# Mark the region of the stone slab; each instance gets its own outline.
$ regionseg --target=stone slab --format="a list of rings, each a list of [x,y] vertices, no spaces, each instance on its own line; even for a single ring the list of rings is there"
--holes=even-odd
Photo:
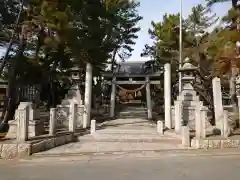
[[[16,157],[17,157],[18,149],[18,145],[16,144],[4,144],[2,145],[1,158],[6,159],[12,159]]]
[[[192,139],[191,143],[191,147],[198,149],[212,149],[229,148],[240,148],[240,139],[204,139],[198,140],[196,139]]]
[[[38,155],[44,155],[65,154],[71,154],[91,152],[91,153],[95,152],[97,153],[102,152],[100,153],[109,152],[120,152],[139,151],[151,151],[156,150],[154,151],[163,150],[171,150],[182,149],[182,148],[181,144],[172,143],[168,142],[162,143],[149,143],[141,142],[137,143],[127,142],[89,142],[83,143],[79,142],[77,143],[72,143],[52,149],[48,151],[47,151],[35,154]]]
[[[2,159],[13,159],[19,157],[25,157],[30,155],[36,153],[48,150],[58,146],[66,144],[74,141],[74,136],[71,134],[67,134],[69,135],[63,135],[58,137],[46,139],[40,141],[35,143],[31,142],[21,143],[13,142],[11,143],[6,141],[5,144],[3,141],[0,145],[0,155]]]
[[[30,137],[34,137],[40,135],[42,135],[44,132],[45,131],[44,126],[44,122],[42,121],[31,121],[29,122],[28,131],[28,136]],[[6,138],[16,138],[17,126],[17,121],[13,120],[9,122],[9,130],[6,136]]]

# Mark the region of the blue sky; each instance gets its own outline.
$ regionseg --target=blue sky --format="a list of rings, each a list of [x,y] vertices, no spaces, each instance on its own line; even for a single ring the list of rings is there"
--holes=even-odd
[[[166,13],[178,13],[180,8],[180,0],[139,0],[141,4],[139,8],[139,12],[142,17],[143,15],[143,19],[139,24],[140,28],[141,26],[141,31],[138,33],[139,37],[134,48],[135,49],[132,56],[128,61],[135,61],[144,60],[144,58],[141,58],[140,55],[145,44],[151,44],[151,42],[150,38],[148,34],[148,30],[151,26],[150,25],[151,21],[160,21],[162,20],[162,16]],[[191,11],[191,8],[196,5],[202,3],[200,4],[205,4],[205,0],[183,0],[183,18],[188,16]],[[231,3],[221,3],[223,4],[214,5],[212,9],[218,16],[222,16],[226,14],[228,8],[229,9],[231,5]]]

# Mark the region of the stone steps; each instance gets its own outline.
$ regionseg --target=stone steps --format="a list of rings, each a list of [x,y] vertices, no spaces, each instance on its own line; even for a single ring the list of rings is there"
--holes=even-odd
[[[170,134],[166,135],[161,135],[157,133],[157,128],[155,123],[151,123],[150,121],[144,120],[139,119],[134,121],[134,123],[132,119],[119,119],[112,121],[106,122],[107,126],[101,129],[101,128],[96,131],[96,133],[84,136],[78,137],[79,142],[80,141],[93,141],[114,142],[160,142],[172,140],[176,142],[176,141],[180,141],[179,140],[176,136]]]
[[[118,112],[117,116],[120,118],[139,118],[141,117],[146,118],[147,116],[147,108],[144,108],[146,107],[139,105],[141,106],[137,105],[126,105],[119,111],[121,112]]]
[[[121,115],[117,117],[122,118],[128,119],[126,118],[137,118],[142,117],[143,118],[147,118],[147,114],[135,114],[129,115],[131,114],[127,115],[128,114],[124,115]]]
[[[121,111],[136,111],[134,112],[143,111],[147,111],[147,108],[143,107],[133,107],[135,108],[131,107],[126,107],[128,108],[122,108]]]
[[[110,123],[108,124],[103,124],[99,126],[98,130],[103,129],[107,131],[116,130],[117,132],[119,131],[128,132],[128,130],[144,130],[146,133],[149,129],[150,132],[155,132],[156,130],[156,124],[152,124],[138,123],[123,123],[125,124],[120,123],[118,124],[114,123]]]
[[[182,149],[181,144],[179,143],[173,142],[169,142],[165,141],[167,142],[160,142],[162,143],[156,142],[150,142],[152,143],[144,142],[87,142],[79,143],[81,142],[76,143],[72,143],[62,146],[43,152],[35,154],[36,155],[52,155],[67,154],[71,154],[92,153],[99,153],[120,152],[124,152],[145,151],[151,151],[172,150],[177,150]]]
[[[147,114],[147,111],[146,110],[142,110],[134,111],[127,110],[119,112],[119,114],[133,114],[131,113],[138,114]]]
[[[97,131],[96,133],[88,135],[78,137],[78,139],[80,142],[85,141],[94,141],[113,142],[159,142],[166,141],[170,140],[179,141],[176,137],[171,136],[161,135],[158,134],[153,132],[151,133],[144,133],[136,132],[131,134],[129,133],[121,133],[113,132],[115,133],[104,132],[100,133]]]
[[[134,112],[120,112],[118,115],[120,118],[128,116],[126,117],[130,117],[133,116],[134,117],[135,116],[141,117],[145,116],[143,117],[147,116],[147,113],[145,112],[138,113]]]
[[[147,108],[144,106],[139,106],[135,105],[131,106],[127,105],[125,107],[121,108],[120,107],[120,112],[117,113],[117,117],[120,118],[126,118],[124,119],[133,118],[143,118],[147,119]],[[153,113],[153,117],[157,117],[157,115],[154,111]]]
[[[168,134],[161,135],[157,133],[157,129],[155,124],[147,120],[141,119],[118,119],[102,123],[95,133],[89,134],[84,135],[77,138],[78,142],[68,144],[43,152],[36,154],[39,155],[48,155],[71,154],[94,153],[106,153],[117,152],[124,153],[140,151],[152,151],[173,150],[182,149],[181,140],[175,136]]]
[[[156,128],[152,129],[152,128],[150,129],[149,127],[149,130],[143,129],[145,128],[139,129],[129,129],[131,128],[127,129],[128,128],[120,129],[109,128],[105,129],[103,130],[105,131],[97,130],[98,135],[99,134],[126,134],[139,135],[143,134],[144,135],[157,135],[157,131]]]

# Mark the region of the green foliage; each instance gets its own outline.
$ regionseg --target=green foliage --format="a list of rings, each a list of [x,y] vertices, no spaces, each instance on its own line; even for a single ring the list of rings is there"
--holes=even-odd
[[[224,27],[220,29],[217,33],[212,33],[212,38],[209,42],[208,51],[211,55],[213,59],[215,64],[214,69],[216,74],[221,75],[228,74],[231,70],[233,66],[237,66],[238,68],[240,67],[239,60],[237,57],[236,42],[240,41],[240,37],[239,30],[238,31],[237,27],[239,24],[238,20],[240,16],[239,10],[239,6],[237,5],[237,1],[232,0],[232,7],[228,12],[222,19],[222,21],[224,25]],[[213,1],[215,2],[208,5],[212,5],[216,3],[222,2],[224,1]],[[223,2],[227,2],[229,1],[225,1]]]
[[[142,56],[149,56],[156,60],[158,65],[159,66],[163,66],[166,62],[170,62],[172,66],[172,71],[173,83],[176,76],[176,72],[178,67],[179,57],[179,23],[180,19],[179,18],[179,14],[165,14],[162,21],[160,22],[152,22],[152,27],[149,31],[150,36],[153,41],[153,45],[145,45],[145,49],[143,51]],[[192,45],[190,41],[189,40],[189,33],[187,32],[186,21],[183,20],[183,45],[184,47],[188,47]]]
[[[211,66],[208,65],[212,64],[207,60],[207,56],[206,52],[208,48],[209,44],[209,40],[211,39],[211,33],[209,33],[210,29],[214,25],[215,25],[218,20],[218,19],[215,14],[212,13],[210,8],[202,6],[200,4],[194,7],[193,6],[191,13],[186,20],[187,24],[187,29],[189,37],[189,41],[191,42],[192,46],[186,47],[184,49],[185,54],[188,58],[192,59],[192,61],[196,66],[200,67],[200,70],[202,75],[207,74]]]
[[[17,16],[22,5],[22,1],[14,0],[5,0],[0,2],[0,44],[5,47],[11,38],[13,47],[9,48],[10,53],[7,57],[7,62],[5,70],[10,85],[8,91],[7,98],[14,99],[17,84],[22,85],[41,84],[43,89],[41,99],[48,101],[49,106],[55,107],[64,96],[71,84],[70,78],[70,71],[72,67],[80,67],[82,82],[84,79],[85,64],[90,62],[93,66],[93,72],[94,76],[98,76],[105,68],[110,58],[114,61],[116,54],[124,60],[131,56],[132,48],[137,37],[136,33],[141,29],[136,24],[143,18],[138,15],[137,8],[140,4],[136,1],[120,0],[63,0],[25,0],[23,10],[20,15],[20,23],[16,24]],[[12,99],[10,104],[6,104],[6,108],[11,105],[11,111],[14,110],[14,103]],[[8,116],[4,121],[10,117]]]
[[[111,62],[113,67],[117,57],[116,56],[123,61],[124,61],[130,57],[133,50],[132,46],[135,45],[135,40],[138,38],[137,33],[140,29],[137,25],[137,24],[142,18],[142,17],[138,15],[137,8],[138,8],[140,4],[139,3],[135,1],[117,0],[107,0],[105,1],[108,20],[106,23],[107,25],[107,33],[106,42],[111,42],[113,45],[113,50],[111,54]]]
[[[153,46],[146,45],[145,47],[146,47],[142,55],[143,56],[151,56],[157,58],[155,57],[160,57],[159,61],[163,63],[165,63],[165,61],[168,61],[177,57],[177,53],[179,48],[179,37],[178,33],[179,19],[179,15],[170,14],[170,15],[165,14],[163,17],[163,21],[161,22],[153,22],[151,23],[152,27],[153,28],[149,29],[149,33],[154,42]]]
[[[238,2],[238,0],[206,0],[208,6],[211,6],[217,3],[230,2],[232,2],[233,7],[236,7]]]

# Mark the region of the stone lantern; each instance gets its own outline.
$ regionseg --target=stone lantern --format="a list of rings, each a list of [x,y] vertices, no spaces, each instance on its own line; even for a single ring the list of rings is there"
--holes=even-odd
[[[192,83],[195,79],[195,77],[194,73],[197,69],[197,67],[193,65],[189,62],[187,61],[179,70],[181,73],[182,71],[182,77],[183,91],[186,90],[194,90],[193,85],[192,87]]]
[[[80,69],[77,67],[73,67],[73,69],[72,67],[70,71],[71,73],[71,79],[73,83],[74,84],[78,84],[80,81]]]
[[[80,69],[76,67],[72,68],[71,68],[70,72],[71,74],[70,79],[72,82],[72,86],[69,90],[65,98],[62,103],[63,104],[69,104],[69,100],[74,99],[76,100],[78,104],[82,104],[82,101],[80,87],[80,79],[81,81],[80,74]]]
[[[200,118],[201,119],[205,119],[205,117],[196,116],[196,114],[200,116],[200,112],[203,108],[203,104],[199,99],[199,97],[192,84],[195,80],[195,76],[194,73],[197,69],[197,67],[196,67],[189,62],[185,62],[181,69],[178,70],[183,73],[182,74],[182,82],[183,86],[182,90],[177,98],[177,101],[175,101],[175,110],[176,122],[175,128],[176,132],[180,132],[180,126],[185,126],[187,125],[190,129],[195,130],[196,130],[196,122],[201,122]],[[199,118],[198,120],[195,119]]]

